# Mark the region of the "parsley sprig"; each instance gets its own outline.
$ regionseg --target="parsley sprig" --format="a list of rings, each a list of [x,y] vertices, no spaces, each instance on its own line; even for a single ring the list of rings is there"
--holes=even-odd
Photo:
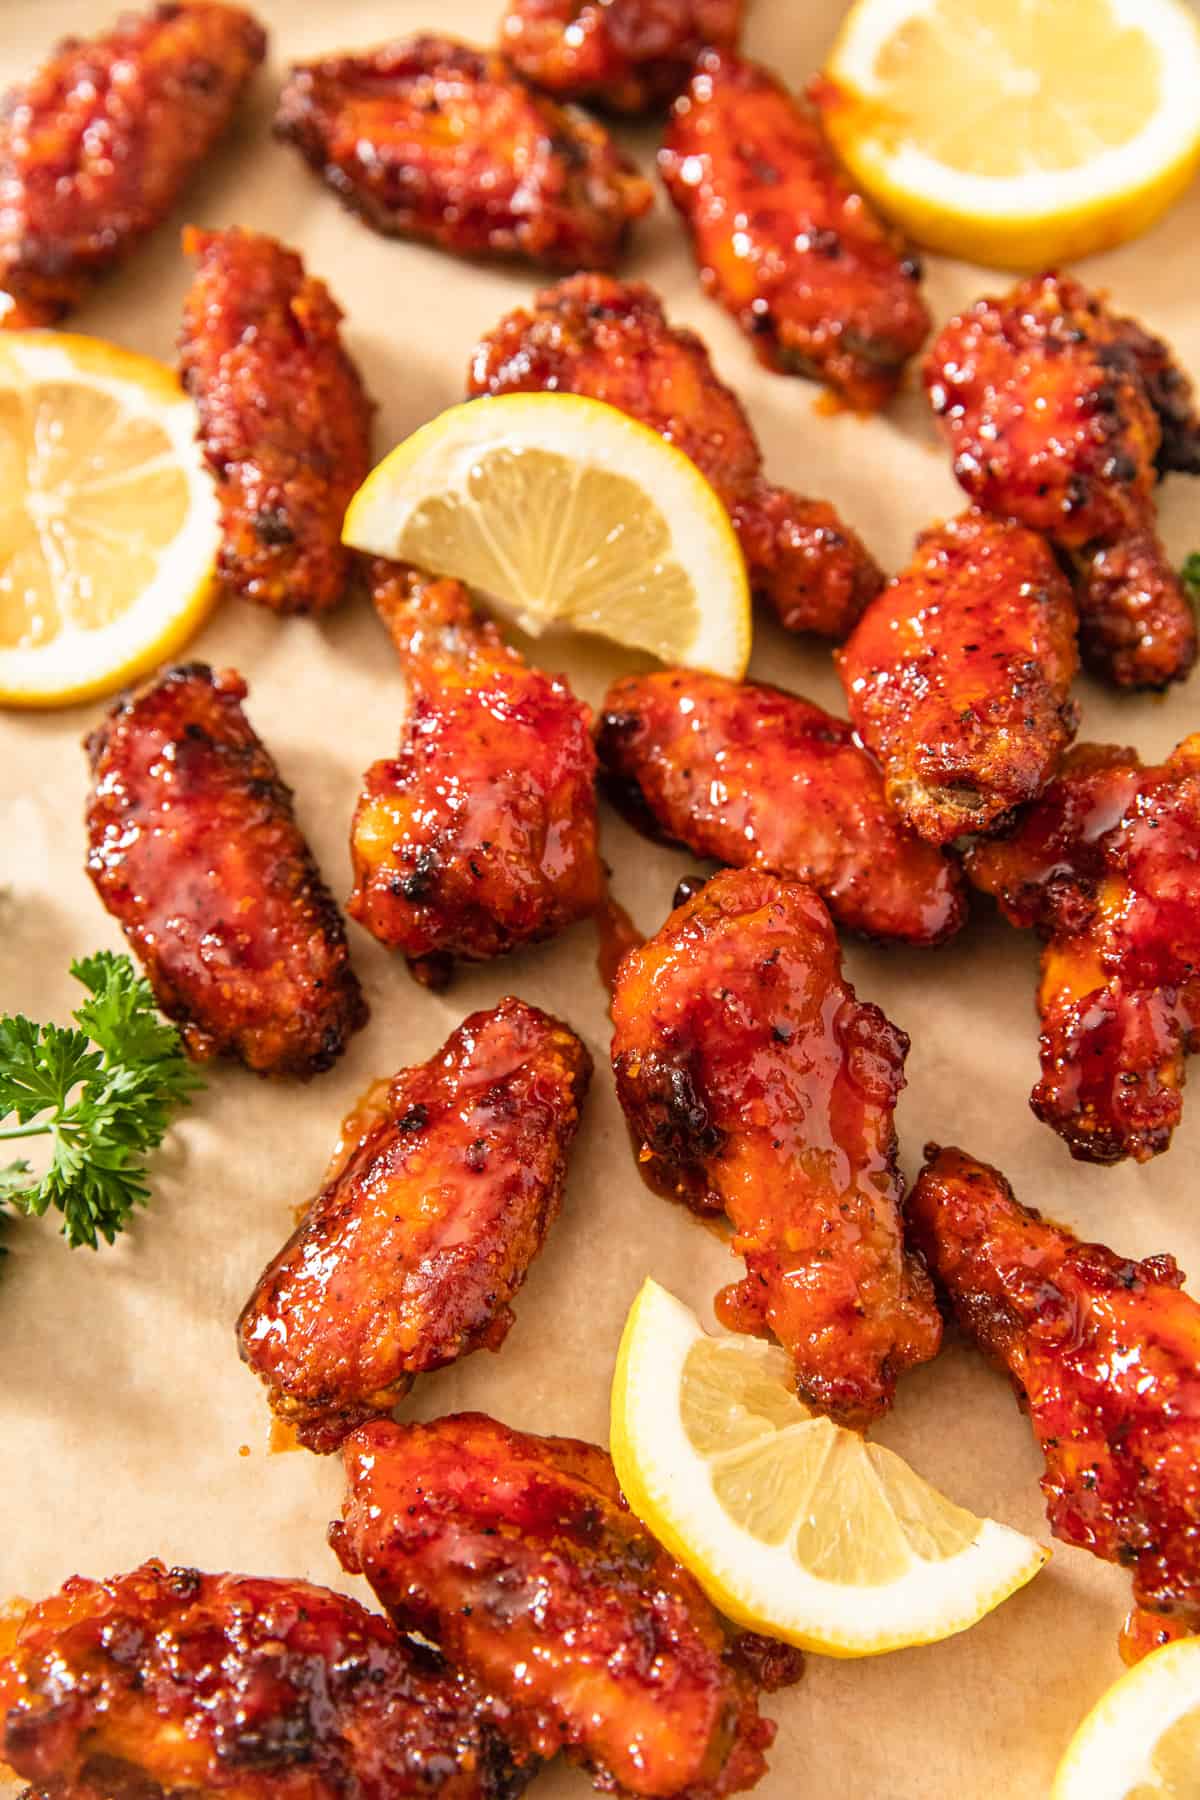
[[[73,1014],[74,1027],[35,1023],[21,1015],[0,1017],[0,1140],[49,1137],[51,1155],[40,1177],[24,1159],[0,1167],[0,1206],[38,1217],[53,1207],[63,1214],[63,1233],[71,1247],[114,1241],[135,1209],[150,1200],[144,1157],[162,1142],[175,1112],[202,1084],[185,1058],[179,1033],[160,1016],[149,984],[138,976],[128,956],[104,952],[73,962],[70,969],[89,995]]]
[[[1180,571],[1181,582],[1188,597],[1195,606],[1200,607],[1200,552],[1193,552],[1186,558]]]

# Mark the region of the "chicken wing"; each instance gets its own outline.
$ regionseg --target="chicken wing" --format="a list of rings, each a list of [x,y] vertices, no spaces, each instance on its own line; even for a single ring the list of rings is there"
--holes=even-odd
[[[887,799],[912,829],[932,844],[945,845],[961,834],[993,832],[1013,808],[1037,796],[1051,779],[1076,729],[1077,711],[1068,695],[1077,667],[1077,618],[1069,586],[1044,541],[1032,531],[973,510],[921,534],[910,566],[871,604],[846,646],[835,654],[852,721],[861,740],[882,766]]]
[[[144,965],[160,1007],[179,1023],[188,1052],[197,1060],[233,1055],[257,1073],[309,1077],[330,1067],[368,1012],[349,960],[342,922],[294,816],[291,793],[240,706],[247,689],[240,676],[196,663],[169,668],[138,695],[121,700],[87,742],[93,781],[87,812],[88,875]]]
[[[494,624],[475,618],[466,589],[453,580],[431,580],[397,565],[377,561],[370,567],[374,601],[392,636],[409,684],[410,704],[398,755],[368,769],[352,826],[351,844],[355,883],[347,911],[381,942],[404,953],[416,978],[436,987],[448,978],[454,959],[485,960],[550,936],[596,910],[604,895],[604,880],[596,843],[595,763],[590,712],[562,680],[536,671],[503,642]]]
[[[924,378],[931,405],[953,450],[955,475],[974,502],[1047,534],[1072,563],[1077,576],[1082,651],[1087,664],[1121,686],[1158,688],[1187,674],[1196,658],[1196,628],[1191,608],[1156,533],[1152,492],[1156,474],[1173,467],[1200,472],[1200,423],[1190,410],[1190,386],[1165,347],[1132,321],[1111,314],[1102,301],[1073,279],[1051,275],[1019,283],[1005,298],[985,298],[942,328],[925,361]]]
[[[500,49],[523,77],[562,100],[590,101],[617,112],[638,113],[670,101],[685,84],[698,53],[707,46],[735,49],[741,31],[743,0],[510,0],[502,25]]]
[[[658,163],[672,200],[691,230],[703,284],[735,318],[767,368],[824,381],[856,409],[872,410],[887,402],[931,323],[918,287],[920,266],[840,170],[815,118],[765,68],[730,53],[712,50],[702,55],[687,91],[676,101]]]
[[[357,370],[339,342],[340,311],[322,282],[306,275],[300,257],[267,236],[235,229],[218,232],[186,231],[183,248],[199,265],[185,305],[181,343],[181,376],[200,413],[200,444],[216,481],[223,519],[220,574],[230,589],[277,612],[322,612],[341,600],[349,580],[350,554],[339,542],[346,505],[369,471],[371,406]]]
[[[294,144],[349,208],[380,232],[423,239],[459,253],[522,257],[557,268],[610,268],[620,256],[631,222],[649,209],[654,192],[597,121],[534,92],[496,55],[428,34],[360,55],[336,57],[293,68],[280,98],[276,134]]]
[[[871,937],[924,945],[939,944],[960,928],[967,913],[958,863],[909,832],[887,804],[878,768],[856,743],[852,727],[802,698],[778,689],[684,670],[666,670],[616,681],[605,698],[597,744],[612,796],[634,822],[717,862],[763,870],[816,887],[838,924]]]
[[[774,1728],[759,1716],[754,1686],[727,1649],[719,1620],[699,1586],[626,1509],[608,1455],[587,1443],[520,1433],[480,1414],[459,1414],[424,1425],[377,1421],[360,1428],[343,1446],[348,1486],[342,1521],[330,1527],[330,1541],[346,1569],[364,1574],[398,1625],[430,1637],[501,1705],[504,1733],[535,1757],[561,1751],[587,1767],[603,1790],[667,1800],[715,1800],[752,1786],[761,1775]]]
[[[742,1330],[770,1329],[794,1359],[798,1392],[805,1401],[846,1423],[861,1424],[887,1410],[899,1373],[937,1353],[941,1328],[925,1269],[904,1250],[893,1116],[909,1040],[875,1007],[861,1002],[842,977],[837,939],[824,905],[812,889],[750,869],[720,873],[673,913],[656,937],[624,957],[613,993],[613,1068],[643,1173],[651,1185],[702,1212],[725,1211],[736,1230],[731,1247],[746,1258],[747,1276],[720,1300],[725,1321]]]
[[[1170,1255],[1131,1262],[1099,1244],[1085,1243],[1018,1203],[1003,1175],[960,1151],[928,1146],[926,1164],[907,1203],[908,1223],[961,1327],[983,1351],[1007,1369],[1025,1403],[1047,1463],[1042,1486],[1054,1535],[1132,1570],[1137,1605],[1200,1629],[1200,1306],[1180,1289],[1183,1278]]]
[[[1045,941],[1039,997],[1042,1075],[1030,1098],[1034,1112],[1062,1136],[1076,1159],[1107,1163],[1130,1157],[1142,1162],[1167,1149],[1181,1116],[1186,1055],[1200,1046],[1200,734],[1185,739],[1162,766],[1143,768],[1133,750],[1081,745],[1069,756],[1062,775],[1024,816],[1011,836],[972,848],[967,865],[973,883],[996,898],[1011,923],[1038,931]]]
[[[346,1596],[303,1581],[206,1574],[153,1561],[104,1583],[73,1576],[56,1595],[33,1608],[21,1626],[13,1652],[0,1662],[0,1758],[33,1784],[29,1800],[141,1800],[217,1794],[240,1800],[393,1800],[413,1795],[448,1800],[514,1800],[534,1770],[520,1767],[495,1729],[480,1719],[478,1695],[433,1652],[397,1635],[388,1622]]]
[[[509,996],[491,1010],[471,1015],[428,1062],[402,1071],[346,1122],[334,1167],[296,1232],[265,1270],[238,1321],[240,1355],[268,1386],[272,1406],[311,1450],[332,1451],[356,1424],[390,1410],[419,1374],[440,1368],[482,1347],[498,1350],[512,1322],[511,1304],[560,1209],[568,1156],[591,1073],[591,1058],[574,1032],[541,1011]]]
[[[96,278],[118,262],[167,215],[188,181],[227,127],[239,99],[265,54],[266,35],[248,12],[210,0],[187,0],[125,15],[102,37],[64,40],[30,81],[7,94],[0,117],[0,284],[33,321],[51,323],[80,302]]]
[[[713,486],[732,517],[755,590],[787,628],[842,639],[884,582],[876,563],[830,505],[775,486],[764,477],[761,453],[749,420],[737,397],[717,377],[704,344],[694,333],[669,325],[658,297],[647,285],[582,274],[536,294],[532,309],[515,309],[478,345],[469,375],[471,395],[544,390],[578,393],[607,402],[655,430],[689,456]]]

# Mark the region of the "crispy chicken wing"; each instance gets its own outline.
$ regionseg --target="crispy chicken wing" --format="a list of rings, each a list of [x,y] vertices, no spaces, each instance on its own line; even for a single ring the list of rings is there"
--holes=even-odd
[[[1077,1159],[1106,1163],[1130,1157],[1142,1162],[1167,1149],[1181,1114],[1186,1055],[1200,1046],[1200,734],[1185,739],[1162,766],[1143,768],[1133,750],[1081,745],[1069,757],[1061,776],[1023,817],[1010,837],[972,848],[967,865],[974,884],[995,896],[1011,923],[1036,929],[1045,941],[1039,997],[1042,1076],[1030,1099],[1035,1113],[1060,1133]]]
[[[848,1423],[864,1423],[888,1408],[899,1373],[937,1353],[941,1328],[925,1269],[903,1248],[893,1115],[909,1041],[872,1005],[861,1003],[842,976],[836,936],[824,905],[812,889],[749,869],[718,874],[673,913],[656,937],[624,957],[613,994],[613,1064],[618,1091],[647,1181],[704,1213],[724,1210],[735,1228],[732,1249],[746,1258],[747,1276],[722,1301],[725,1318],[742,1330],[769,1327],[794,1359],[798,1392],[807,1402]]]
[[[277,135],[293,143],[351,210],[380,232],[423,239],[460,253],[524,257],[556,268],[609,268],[620,255],[631,222],[650,208],[653,188],[621,153],[603,126],[574,107],[565,108],[529,88],[498,56],[426,34],[358,56],[335,57],[293,68],[282,93],[276,121]]]
[[[1051,779],[1075,731],[1077,714],[1068,692],[1077,669],[1076,614],[1069,587],[1045,542],[1034,532],[974,510],[920,534],[912,563],[868,609],[837,661],[854,727],[883,769],[887,799],[922,838],[942,846],[962,834],[991,832],[1014,807],[1035,797]]]
[[[771,484],[764,476],[761,455],[750,421],[736,396],[717,378],[704,343],[692,332],[669,325],[657,295],[647,285],[582,274],[536,294],[532,309],[516,308],[477,346],[468,383],[472,395],[545,390],[579,393],[611,404],[657,431],[689,456],[717,491],[737,531],[756,593],[771,605],[785,627],[842,639],[883,583],[882,574],[864,547],[827,502],[810,499]]]
[[[33,1784],[30,1800],[144,1800],[218,1794],[229,1800],[426,1800],[513,1800],[528,1779],[494,1728],[480,1719],[478,1695],[433,1652],[398,1636],[388,1623],[346,1596],[304,1581],[206,1574],[153,1561],[103,1583],[75,1576],[24,1619],[12,1654],[0,1662],[0,1758]]]
[[[339,542],[346,504],[369,472],[371,406],[357,370],[340,344],[340,311],[322,282],[306,275],[300,257],[269,237],[236,229],[218,232],[186,231],[183,248],[199,263],[185,306],[181,342],[181,378],[200,410],[200,441],[217,484],[224,526],[219,571],[230,589],[278,612],[322,612],[341,600],[349,580],[350,554]]]
[[[404,953],[416,978],[436,986],[448,978],[454,959],[485,960],[550,936],[597,910],[605,886],[596,842],[595,764],[590,712],[562,680],[534,669],[504,643],[495,625],[475,617],[466,589],[453,580],[434,580],[382,560],[370,566],[374,601],[397,647],[411,696],[398,756],[375,763],[367,772],[352,826],[351,843],[355,883],[347,911],[381,942]]]
[[[242,93],[265,54],[266,36],[248,12],[210,0],[189,0],[124,15],[104,36],[64,41],[29,82],[7,94],[0,117],[0,282],[33,322],[52,322],[79,303],[95,279],[121,259],[164,218],[226,127]]]
[[[906,1205],[910,1227],[961,1327],[990,1356],[1008,1370],[1023,1397],[1047,1462],[1042,1482],[1052,1529],[1058,1538],[1132,1570],[1137,1604],[1200,1629],[1200,1306],[1180,1289],[1183,1278],[1170,1255],[1131,1262],[1098,1244],[1085,1243],[1018,1203],[1002,1174],[958,1150],[928,1146],[926,1164]]]
[[[1020,283],[1005,298],[984,298],[943,328],[926,358],[924,376],[930,402],[953,451],[956,476],[973,501],[1047,534],[1069,559],[1078,578],[1082,654],[1089,665],[1122,686],[1158,688],[1189,673],[1197,653],[1193,613],[1156,533],[1152,490],[1156,475],[1171,467],[1200,472],[1200,423],[1190,411],[1191,388],[1166,347],[1133,322],[1110,313],[1102,301],[1072,278],[1049,275]]]
[[[500,49],[525,78],[563,100],[587,100],[619,112],[638,113],[671,100],[685,84],[697,54],[706,46],[736,48],[742,23],[743,0],[510,0],[502,27]]]
[[[139,694],[121,701],[87,741],[93,783],[87,811],[88,875],[145,967],[161,1009],[180,1024],[188,1053],[198,1060],[232,1055],[260,1074],[311,1076],[332,1066],[350,1034],[366,1023],[367,1008],[349,960],[342,922],[294,816],[291,793],[240,706],[247,689],[240,676],[193,663],[168,669]]]
[[[634,821],[697,853],[731,865],[761,869],[815,886],[839,924],[871,937],[924,945],[940,943],[959,929],[967,914],[958,864],[908,831],[887,804],[879,771],[855,741],[852,727],[804,699],[778,689],[685,670],[665,670],[618,680],[609,690],[599,724],[598,746],[612,796]]]
[[[299,1439],[313,1450],[332,1451],[355,1425],[391,1409],[417,1376],[484,1347],[498,1350],[512,1322],[512,1301],[560,1208],[569,1152],[591,1071],[591,1058],[573,1031],[539,1010],[509,996],[490,1011],[471,1014],[434,1056],[376,1089],[344,1126],[340,1152],[324,1186],[295,1233],[265,1270],[238,1323],[241,1356],[267,1384],[274,1411],[299,1427]]]
[[[342,1523],[330,1527],[331,1542],[346,1569],[364,1574],[399,1626],[433,1638],[499,1704],[505,1734],[537,1757],[561,1751],[588,1767],[601,1789],[662,1800],[716,1800],[749,1787],[759,1779],[775,1728],[759,1716],[754,1686],[727,1649],[719,1620],[697,1583],[650,1535],[625,1507],[608,1455],[587,1443],[519,1433],[481,1414],[459,1414],[424,1425],[377,1421],[362,1427],[343,1446],[348,1484]]]
[[[892,395],[906,362],[922,344],[931,322],[918,288],[919,265],[840,170],[815,118],[762,66],[715,49],[702,55],[688,89],[676,102],[658,163],[671,197],[691,231],[704,285],[734,316],[765,365],[781,373],[806,375],[827,383],[857,409],[877,409]]]

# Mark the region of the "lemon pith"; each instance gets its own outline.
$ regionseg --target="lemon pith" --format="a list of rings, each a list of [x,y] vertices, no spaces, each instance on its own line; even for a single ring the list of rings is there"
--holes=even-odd
[[[1052,1800],[1179,1800],[1194,1792],[1200,1761],[1200,1638],[1187,1638],[1165,1645],[1131,1668],[1105,1693],[1077,1730],[1060,1764],[1053,1787]]]
[[[646,1281],[630,1312],[619,1351],[612,1393],[611,1448],[619,1480],[633,1510],[697,1577],[713,1601],[736,1623],[833,1656],[865,1656],[939,1639],[970,1626],[1032,1577],[1048,1557],[1040,1546],[993,1521],[978,1519],[937,1493],[893,1453],[806,1411],[792,1392],[789,1362],[782,1350],[750,1338],[706,1336],[691,1313],[655,1282]]]

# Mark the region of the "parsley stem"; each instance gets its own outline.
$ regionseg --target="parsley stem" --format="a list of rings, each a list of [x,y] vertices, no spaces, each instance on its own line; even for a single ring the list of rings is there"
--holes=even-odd
[[[52,1134],[56,1128],[54,1123],[39,1125],[28,1124],[5,1128],[0,1128],[0,1141],[10,1139]]]

